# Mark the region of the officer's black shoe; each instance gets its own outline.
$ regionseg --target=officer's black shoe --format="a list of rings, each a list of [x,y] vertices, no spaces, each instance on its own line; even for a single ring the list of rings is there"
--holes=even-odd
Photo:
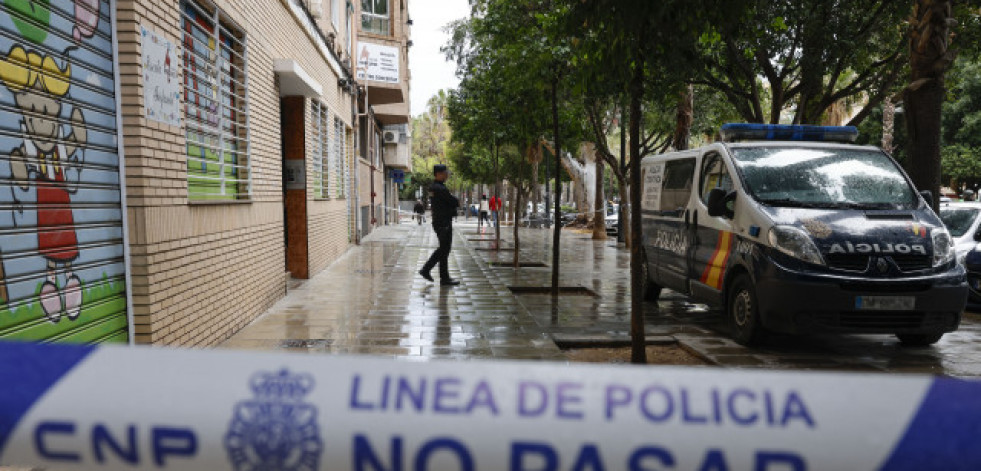
[[[434,282],[434,280],[430,273],[420,270],[418,273],[425,279],[431,282]]]
[[[450,279],[441,279],[440,285],[443,286],[456,286],[461,284],[461,282],[456,280]]]

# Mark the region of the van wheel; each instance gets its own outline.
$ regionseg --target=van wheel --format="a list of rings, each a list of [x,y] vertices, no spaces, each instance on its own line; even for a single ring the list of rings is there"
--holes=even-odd
[[[916,347],[923,347],[935,344],[941,339],[944,334],[942,333],[938,333],[934,334],[896,334],[896,336],[902,345]]]
[[[662,287],[656,284],[652,281],[646,256],[641,251],[643,260],[641,268],[642,292],[644,300],[652,302],[658,300],[662,291]]]
[[[732,282],[728,289],[727,314],[732,331],[733,339],[738,343],[748,346],[760,343],[765,333],[760,320],[756,293],[750,278],[746,275],[738,275]]]

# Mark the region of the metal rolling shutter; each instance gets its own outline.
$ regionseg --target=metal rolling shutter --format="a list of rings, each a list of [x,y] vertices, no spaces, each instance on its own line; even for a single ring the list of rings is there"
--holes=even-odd
[[[127,328],[123,234],[110,11],[108,0],[5,0],[0,7],[0,268],[0,338],[74,342],[126,342]]]

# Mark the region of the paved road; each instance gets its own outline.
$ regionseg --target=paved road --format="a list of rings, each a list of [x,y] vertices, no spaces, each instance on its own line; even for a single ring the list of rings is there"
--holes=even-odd
[[[502,251],[493,250],[493,231],[464,222],[457,225],[450,265],[451,275],[464,281],[461,287],[440,288],[415,274],[437,243],[429,226],[410,224],[382,227],[321,274],[294,289],[269,312],[225,343],[223,347],[335,353],[387,355],[411,360],[493,358],[565,361],[559,346],[613,343],[626,341],[629,322],[629,253],[611,241],[592,241],[588,235],[566,230],[562,237],[561,286],[587,288],[592,291],[565,295],[554,303],[549,295],[513,294],[509,287],[542,287],[551,283],[549,266],[514,269],[493,264],[512,261],[511,228],[504,228]],[[726,367],[934,373],[956,376],[981,376],[981,315],[966,313],[962,328],[931,348],[904,348],[891,336],[857,335],[833,336],[776,336],[763,347],[750,349],[728,340],[721,314],[667,291],[659,302],[646,304],[647,333],[651,340],[674,339],[711,362]],[[550,231],[521,229],[521,261],[527,263],[550,264]]]

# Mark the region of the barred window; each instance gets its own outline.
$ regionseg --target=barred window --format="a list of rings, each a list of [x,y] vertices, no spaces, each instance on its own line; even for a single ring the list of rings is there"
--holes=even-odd
[[[182,1],[181,25],[183,32],[183,85],[186,140],[188,195],[190,200],[228,200],[247,199],[251,194],[251,183],[246,68],[245,35],[242,30],[230,24],[217,8],[191,0]]]
[[[345,198],[347,193],[346,183],[347,181],[346,140],[346,133],[345,126],[339,117],[334,117],[334,146],[335,150],[334,157],[335,178],[336,182],[335,196],[339,198]]]
[[[311,106],[312,134],[311,138],[313,155],[312,173],[315,198],[328,198],[329,172],[330,145],[329,138],[331,130],[328,109],[324,104],[317,100],[311,100]]]

